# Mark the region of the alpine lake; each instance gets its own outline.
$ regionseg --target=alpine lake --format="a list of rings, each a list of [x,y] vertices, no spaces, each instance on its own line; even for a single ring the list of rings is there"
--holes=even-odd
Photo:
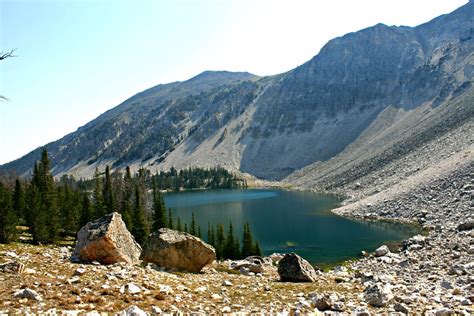
[[[258,240],[264,254],[295,252],[313,264],[322,267],[330,267],[352,258],[359,257],[362,250],[373,251],[382,244],[393,243],[406,239],[420,232],[418,227],[396,223],[352,220],[333,214],[330,210],[339,207],[341,200],[333,196],[301,191],[293,191],[274,189],[249,189],[239,190],[221,189],[212,190],[176,192],[164,194],[164,199],[167,207],[172,208],[175,220],[178,216],[182,223],[190,224],[192,213],[194,212],[196,224],[200,226],[203,240],[207,240],[207,232],[209,223],[214,226],[219,223],[223,224],[227,232],[230,220],[233,225],[235,234],[242,240],[243,226],[245,222],[249,222],[254,240]]]

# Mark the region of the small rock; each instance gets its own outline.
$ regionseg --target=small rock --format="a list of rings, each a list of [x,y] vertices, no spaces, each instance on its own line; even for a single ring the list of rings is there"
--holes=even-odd
[[[231,308],[228,306],[226,306],[220,310],[222,311],[220,312],[225,313],[229,313],[231,312]]]
[[[389,246],[383,245],[381,246],[375,250],[375,254],[377,257],[381,257],[386,255],[391,252],[390,251],[388,247]]]
[[[443,280],[440,284],[442,288],[449,289],[453,289],[453,287],[451,283],[449,281]]]
[[[73,284],[78,283],[80,282],[80,278],[78,276],[74,276],[74,277],[68,279],[67,282],[69,284]]]
[[[19,262],[13,261],[2,264],[0,264],[0,272],[9,273],[16,273],[20,274],[24,272],[25,266],[25,265]]]
[[[370,285],[365,289],[364,294],[366,302],[370,305],[376,307],[383,307],[387,305],[393,298],[393,296],[389,285],[383,285],[378,283],[376,284]]]
[[[152,315],[159,315],[163,313],[161,309],[157,306],[153,306],[152,305],[151,310]]]
[[[220,300],[223,298],[218,294],[212,294],[211,297],[213,300]]]
[[[400,312],[405,314],[409,314],[410,312],[410,308],[408,308],[405,304],[401,303],[398,303],[394,305],[394,307],[395,311]]]
[[[233,286],[233,284],[228,280],[224,280],[222,283],[223,286]]]
[[[148,314],[135,305],[132,305],[125,310],[118,314],[121,316],[147,316]]]
[[[31,268],[26,268],[24,271],[25,274],[36,274],[36,270],[35,270]]]
[[[139,287],[133,283],[128,283],[120,288],[120,293],[124,294],[125,293],[136,294],[141,292],[141,291],[140,287]]]
[[[474,227],[474,221],[470,221],[463,223],[459,224],[457,228],[459,230],[457,231],[461,231],[472,230]]]
[[[173,291],[171,287],[167,285],[163,285],[161,284],[160,283],[159,288],[160,293],[166,294],[170,294],[174,292]]]
[[[447,316],[455,314],[448,308],[444,307],[433,310],[430,310],[428,313],[432,315],[439,316]]]
[[[78,275],[82,275],[87,271],[83,268],[79,268],[74,271],[74,275],[80,276]]]
[[[23,298],[30,299],[38,301],[42,301],[42,298],[36,291],[26,288],[15,292],[13,296],[16,298]]]

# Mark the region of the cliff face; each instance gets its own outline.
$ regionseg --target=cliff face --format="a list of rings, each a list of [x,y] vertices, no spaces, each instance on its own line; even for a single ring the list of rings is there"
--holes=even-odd
[[[352,144],[373,145],[372,139],[367,138],[378,125],[377,134],[391,134],[386,143],[376,143],[383,147],[392,144],[392,138],[401,135],[419,125],[419,121],[412,119],[409,124],[400,124],[403,115],[387,118],[387,111],[394,109],[409,116],[426,107],[434,110],[433,115],[445,115],[437,107],[443,108],[471,90],[474,73],[474,4],[472,1],[457,10],[414,28],[378,25],[334,39],[327,43],[315,57],[306,63],[284,74],[261,78],[247,73],[207,72],[187,81],[158,86],[138,94],[62,139],[46,145],[52,156],[55,174],[70,173],[89,177],[97,166],[102,167],[109,164],[119,168],[129,165],[136,167],[143,166],[155,170],[159,168],[219,165],[267,179],[281,179],[304,167],[330,160],[350,150]],[[2,167],[23,173],[30,169],[39,154],[35,151]],[[419,120],[424,116],[414,114]],[[473,115],[468,110],[464,115]]]

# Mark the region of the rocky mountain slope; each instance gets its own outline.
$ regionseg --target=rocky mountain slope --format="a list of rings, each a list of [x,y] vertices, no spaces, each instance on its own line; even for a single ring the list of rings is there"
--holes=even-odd
[[[368,172],[379,170],[396,160],[472,120],[473,113],[474,41],[474,1],[451,13],[414,28],[378,25],[334,39],[327,43],[313,59],[289,72],[271,77],[258,77],[247,73],[205,72],[187,81],[156,86],[138,94],[74,132],[55,142],[46,145],[52,156],[53,172],[57,175],[68,173],[78,177],[91,176],[96,168],[108,164],[116,168],[144,166],[152,170],[218,165],[269,180],[286,180],[303,187],[333,188],[356,181]],[[0,168],[25,173],[30,170],[38,154],[37,150]]]

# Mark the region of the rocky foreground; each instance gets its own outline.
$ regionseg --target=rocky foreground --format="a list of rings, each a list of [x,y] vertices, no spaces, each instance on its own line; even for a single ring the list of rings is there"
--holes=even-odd
[[[130,237],[118,214],[111,214],[95,223],[90,223],[82,234],[87,240],[78,242],[74,251],[71,246],[59,247],[34,246],[24,243],[0,246],[0,314],[12,313],[31,314],[83,314],[96,315],[100,313],[127,315],[163,314],[298,313],[372,315],[381,314],[474,315],[474,166],[471,151],[465,150],[459,153],[461,159],[453,160],[452,166],[439,165],[437,175],[433,180],[416,182],[406,190],[392,189],[373,194],[364,191],[374,189],[355,184],[353,190],[361,196],[367,196],[335,210],[339,214],[367,220],[393,220],[415,223],[422,226],[426,233],[406,240],[396,252],[391,252],[387,246],[380,246],[373,254],[363,253],[364,257],[335,268],[328,272],[315,271],[305,260],[293,254],[283,256],[275,254],[265,258],[250,258],[246,261],[213,262],[212,248],[205,262],[185,263],[189,257],[203,257],[197,254],[182,257],[181,249],[189,249],[190,254],[201,246],[205,254],[210,251],[197,238],[182,236],[173,231],[161,230],[154,247],[145,247],[139,260],[140,246],[123,241]],[[191,264],[199,264],[197,270],[206,265],[199,273],[178,272],[171,268],[179,263],[190,269]],[[118,260],[127,262],[107,264],[98,248],[113,254]],[[169,260],[162,261],[161,243],[178,245],[166,255]],[[90,260],[89,264],[71,262]]]

